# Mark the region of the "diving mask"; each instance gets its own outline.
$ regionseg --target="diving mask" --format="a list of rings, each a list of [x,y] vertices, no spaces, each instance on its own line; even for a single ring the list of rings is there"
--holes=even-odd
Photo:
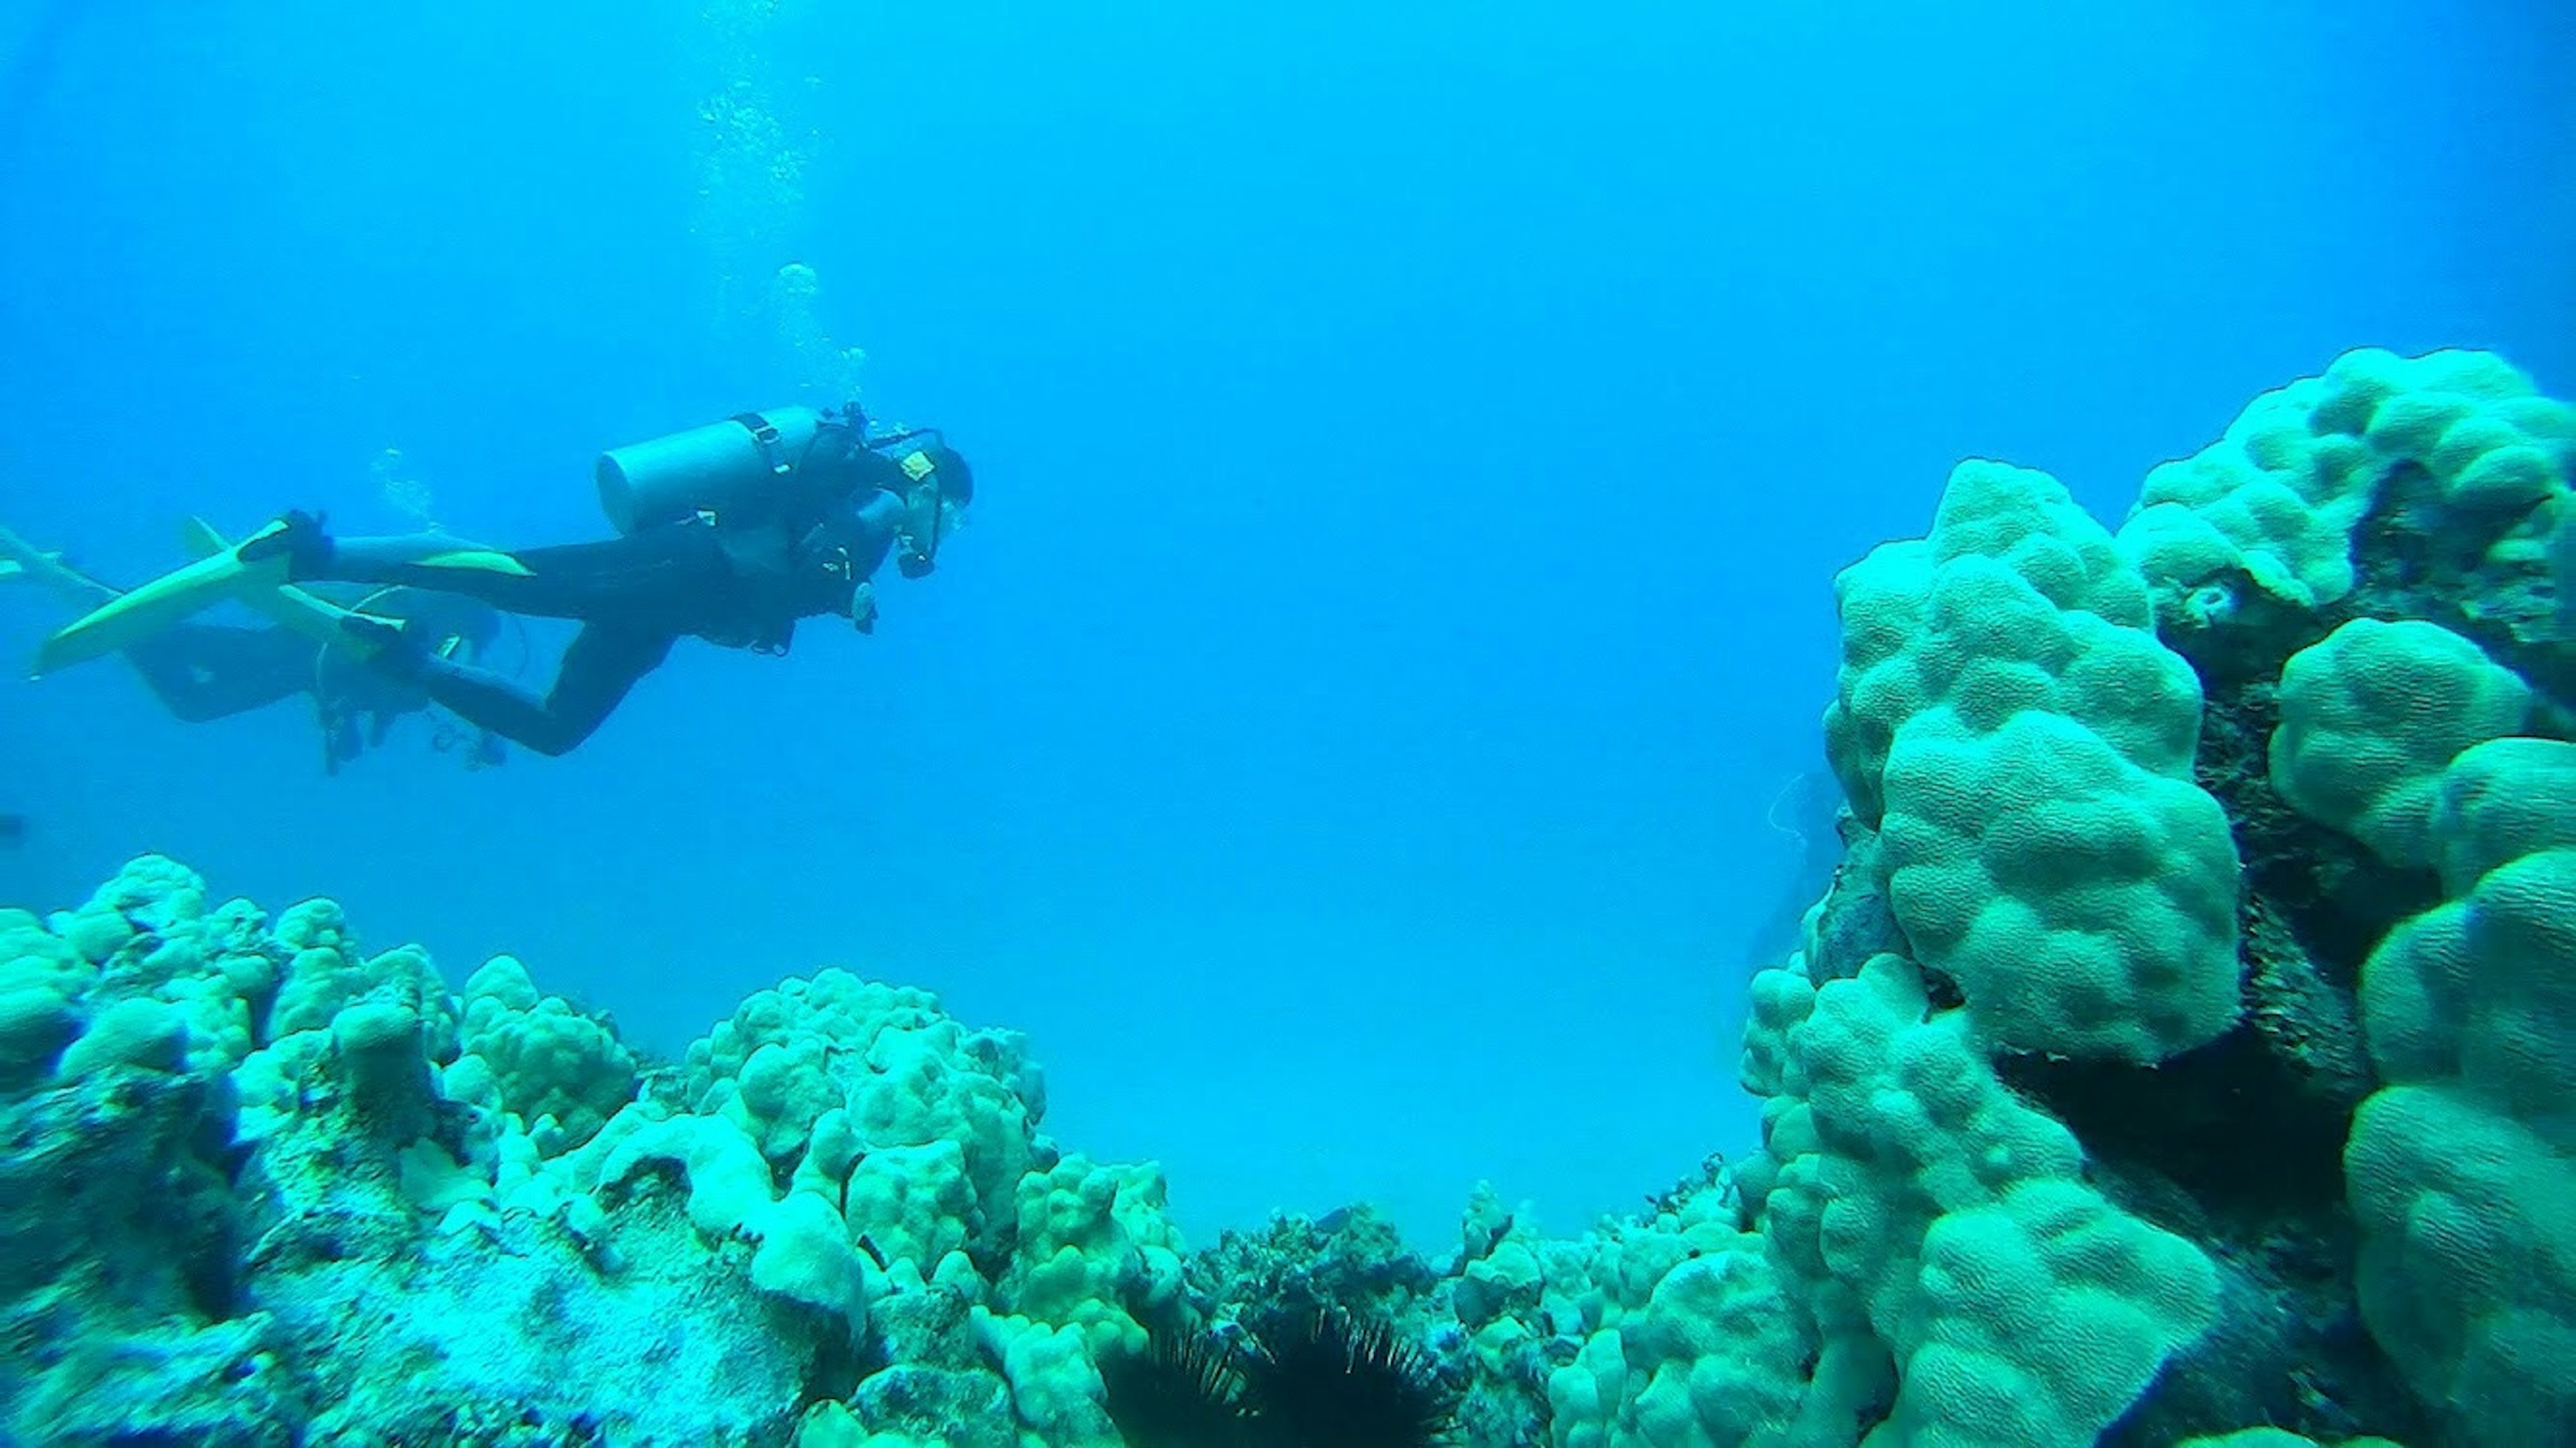
[[[937,550],[956,520],[934,464],[926,452],[915,451],[900,460],[900,465],[910,482],[904,493],[905,513],[895,541],[898,571],[908,579],[922,578],[934,571]]]

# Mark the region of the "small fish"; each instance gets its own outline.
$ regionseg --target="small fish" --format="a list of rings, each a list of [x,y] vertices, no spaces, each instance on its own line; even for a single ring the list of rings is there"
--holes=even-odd
[[[26,816],[14,813],[0,813],[0,847],[13,847],[23,843],[27,830]]]

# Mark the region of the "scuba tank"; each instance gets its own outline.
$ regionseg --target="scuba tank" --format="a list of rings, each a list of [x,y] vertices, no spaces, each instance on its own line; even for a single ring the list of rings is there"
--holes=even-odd
[[[700,512],[722,513],[755,505],[794,470],[827,422],[823,414],[810,407],[794,406],[762,412],[747,412],[716,423],[602,453],[593,467],[601,505],[610,523],[622,534],[684,519]]]

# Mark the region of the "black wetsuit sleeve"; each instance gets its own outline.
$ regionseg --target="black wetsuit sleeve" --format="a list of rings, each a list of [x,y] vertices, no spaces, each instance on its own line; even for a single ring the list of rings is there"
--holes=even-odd
[[[200,723],[254,710],[315,689],[317,645],[283,628],[185,623],[126,648],[122,654],[173,717],[186,723]]]
[[[433,655],[408,661],[409,673],[433,700],[472,724],[550,757],[566,754],[586,740],[615,709],[635,683],[663,662],[676,638],[672,633],[615,623],[586,624],[565,651],[552,686],[542,698],[500,674]]]

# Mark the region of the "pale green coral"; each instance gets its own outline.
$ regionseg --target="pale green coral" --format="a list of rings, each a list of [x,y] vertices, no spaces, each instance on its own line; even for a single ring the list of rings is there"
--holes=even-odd
[[[1954,471],[1929,538],[1879,547],[1836,580],[1845,638],[1837,700],[1825,716],[1829,757],[1863,821],[1882,826],[1890,903],[1916,954],[1959,984],[1982,1029],[2005,1048],[2152,1062],[2216,1038],[2237,1016],[2236,859],[2224,811],[2192,781],[2202,696],[2190,667],[2156,640],[2146,586],[2102,530],[2044,473],[1971,462]]]
[[[2404,1448],[2400,1443],[2393,1443],[2387,1438],[2341,1438],[2324,1442],[2279,1427],[2245,1427],[2237,1433],[2222,1433],[2214,1438],[2185,1438],[2176,1448]]]
[[[2432,813],[2433,848],[2456,897],[2392,931],[2366,963],[2360,996],[2365,1035],[2385,1085],[2360,1106],[2345,1153],[2347,1190],[2364,1238],[2357,1276],[2364,1319],[2424,1401],[2443,1409],[2465,1441],[2538,1442],[2546,1427],[2576,1421],[2576,1164],[2576,819],[2560,808],[2576,794],[2576,744],[2506,738],[2472,747],[2452,762]]]
[[[2494,354],[2449,349],[2414,358],[2364,347],[2339,356],[2319,377],[2304,378],[2256,398],[2210,448],[2151,470],[2118,542],[2154,586],[2159,616],[2166,627],[2188,632],[2228,622],[2258,596],[2304,613],[2338,602],[2356,587],[2351,539],[2396,467],[2419,467],[2430,485],[2424,505],[2474,520],[2495,547],[2526,513],[2563,500],[2576,469],[2576,409],[2540,396],[2529,378]],[[2420,532],[2441,526],[2442,518],[2411,519]]]
[[[816,1123],[812,1147],[798,1171],[798,1180],[820,1190],[827,1183],[840,1183],[844,1214],[854,1238],[866,1241],[895,1273],[908,1273],[915,1281],[930,1279],[950,1258],[962,1258],[968,1243],[968,1227],[975,1205],[963,1147],[951,1140],[906,1147],[863,1148],[844,1113],[836,1108]]]
[[[176,1007],[148,997],[134,997],[115,1002],[94,1018],[84,1033],[62,1052],[59,1069],[64,1078],[74,1078],[118,1066],[176,1073],[186,1066],[189,1037],[186,1015]]]
[[[487,1074],[492,1088],[528,1124],[542,1146],[555,1151],[587,1141],[636,1091],[635,1059],[605,1024],[584,1014],[562,998],[540,993],[522,964],[510,956],[496,956],[466,981],[459,1037],[465,1056],[458,1064],[460,1075]]]
[[[842,1402],[827,1400],[813,1405],[799,1424],[792,1448],[950,1448],[946,1440],[919,1437],[902,1432],[873,1432]]]
[[[2125,1414],[2169,1356],[2193,1341],[2215,1318],[2217,1276],[2198,1247],[2117,1211],[2090,1187],[2072,1180],[2043,1178],[2014,1183],[1991,1205],[1945,1214],[1934,1221],[1922,1244],[1914,1307],[1895,1340],[1904,1361],[1904,1382],[1886,1430],[1893,1439],[1929,1448],[1984,1448],[2081,1442]]]
[[[1124,1448],[1125,1440],[1111,1423],[1103,1407],[1103,1387],[1083,1330],[1073,1325],[1052,1326],[1023,1317],[994,1313],[979,1307],[973,1310],[972,1323],[989,1356],[996,1361],[1009,1385],[1022,1448]]]
[[[2269,776],[2276,791],[2303,815],[2355,837],[2392,865],[2425,866],[2433,864],[2432,814],[2443,771],[2464,749],[2521,731],[2531,712],[2531,691],[2516,674],[2490,661],[2475,644],[2429,621],[2352,619],[2286,662],[2278,690],[2280,721],[2269,743]]]
[[[1581,1261],[1579,1274],[1551,1274],[1545,1286],[1552,1315],[1570,1318],[1588,1333],[1616,1326],[1647,1306],[1657,1286],[1672,1269],[1695,1256],[1727,1250],[1741,1240],[1733,1210],[1720,1190],[1701,1190],[1641,1221],[1604,1222]]]
[[[141,936],[162,933],[205,917],[208,899],[205,884],[195,872],[163,855],[144,855],[131,860],[75,910],[54,913],[47,924],[92,963],[104,964]]]
[[[794,1171],[825,1112],[842,1111],[851,1138],[870,1151],[957,1142],[972,1196],[967,1229],[980,1237],[1015,1217],[1019,1178],[1033,1165],[1034,1124],[1043,1113],[1043,1079],[1026,1057],[1024,1041],[1015,1032],[970,1032],[940,1012],[936,997],[928,992],[867,982],[845,971],[827,970],[756,994],[688,1054],[687,1089],[694,1110],[733,1120],[770,1160]]]
[[[303,901],[283,912],[272,931],[273,938],[289,955],[270,1014],[270,1031],[277,1036],[323,1027],[338,1010],[369,985],[363,955],[338,903],[325,899]]]
[[[449,992],[425,950],[416,945],[399,946],[368,958],[336,901],[319,899],[303,902],[281,914],[272,934],[288,956],[263,1031],[268,1039],[327,1025],[345,1006],[363,1001],[404,1005],[417,1013],[424,1023],[426,1048],[434,1061],[452,1061],[459,1048],[457,1017]]]
[[[249,1055],[231,1075],[240,1105],[233,1135],[240,1144],[252,1145],[293,1128],[301,1117],[304,1098],[303,1083],[332,1056],[333,1040],[327,1028],[297,1032],[273,1041]]]
[[[1917,969],[1899,957],[1879,955],[1854,976],[1815,987],[1802,1016],[1785,999],[1772,1015],[1785,1024],[1781,1083],[1796,1105],[1771,1117],[1766,1150],[1780,1163],[1761,1224],[1774,1261],[1798,1284],[1823,1338],[1807,1414],[1856,1412],[1891,1368],[1898,1382],[1894,1419],[1911,1441],[2038,1445],[2087,1441],[2136,1399],[2164,1361],[2193,1341],[2215,1316],[2215,1270],[2195,1246],[2114,1209],[2082,1180],[2082,1151],[2063,1125],[2017,1102],[1995,1077],[1959,1011],[1932,1013]],[[2015,1384],[2009,1403],[1980,1385]]]
[[[2142,771],[2087,728],[2064,715],[2028,710],[1983,734],[1969,732],[1953,716],[1929,715],[1901,731],[1887,771],[1891,804],[1882,837],[1890,860],[1889,900],[1918,955],[1957,981],[1982,1032],[2003,1048],[2151,1062],[2214,1039],[2235,1022],[2239,1001],[2235,947],[2236,859],[2223,808],[2190,780]]]
[[[1667,1448],[1788,1448],[1801,1412],[1806,1386],[1796,1367],[1808,1353],[1808,1335],[1758,1237],[1745,1235],[1679,1260],[1658,1275],[1643,1305],[1587,1339],[1574,1362],[1551,1373],[1548,1385],[1558,1442],[1566,1448],[1606,1448],[1623,1443]]]
[[[813,1442],[935,1444],[899,1430],[970,1424],[977,1442],[1112,1445],[1093,1354],[1142,1339],[1136,1316],[1180,1311],[1182,1242],[1166,1220],[1161,1170],[1064,1156],[1037,1132],[1044,1084],[1014,1033],[970,1031],[941,1013],[934,997],[833,972],[758,995],[640,1103],[633,1060],[606,1024],[541,993],[515,959],[496,958],[467,982],[462,1011],[417,947],[365,955],[335,904],[311,900],[270,923],[244,901],[209,909],[202,881],[173,862],[145,856],[51,930],[24,912],[0,913],[0,1056],[11,1060],[7,1105],[38,1113],[115,1102],[113,1128],[176,1132],[162,1154],[215,1153],[193,1171],[260,1204],[255,1253],[215,1274],[262,1273],[260,1322],[297,1322],[299,1379],[332,1363],[382,1375],[389,1361],[422,1398],[379,1408],[337,1391],[310,1427],[354,1442],[375,1425],[428,1442],[456,1401],[561,1404],[614,1379],[622,1421],[680,1424],[653,1441],[774,1441],[801,1416]],[[841,1364],[860,1343],[897,1356],[834,1411],[799,1412],[796,1365]],[[710,1392],[645,1403],[634,1387],[666,1355]],[[725,1353],[749,1363],[738,1384],[702,1364]],[[703,1429],[766,1417],[769,1435]],[[695,1345],[705,1326],[750,1337]],[[599,1363],[563,1348],[602,1344]],[[370,1324],[344,1343],[344,1320]]]
[[[148,998],[172,1007],[185,1029],[184,1049],[189,1070],[214,1070],[235,1066],[267,1036],[256,1009],[277,987],[276,950],[260,911],[238,899],[209,909],[205,883],[185,867],[158,855],[134,860],[77,910],[55,913],[48,925],[78,952],[99,967],[91,1002]]]
[[[1078,1155],[1068,1155],[1050,1169],[1026,1173],[1018,1184],[1016,1252],[997,1294],[1010,1312],[1037,1322],[1082,1328],[1096,1352],[1140,1347],[1143,1338],[1134,1316],[1167,1314],[1177,1306],[1181,1284],[1181,1241],[1164,1214],[1166,1185],[1160,1168],[1150,1163],[1133,1166],[1096,1165]]]
[[[80,1035],[88,1018],[84,999],[99,973],[68,941],[46,930],[36,916],[21,910],[0,910],[0,1090],[19,1089],[39,1082],[51,1073],[64,1048]]]
[[[749,1267],[752,1281],[762,1289],[865,1323],[866,1297],[862,1268],[834,1204],[817,1194],[792,1189],[782,1196],[773,1191],[768,1164],[734,1123],[715,1117],[665,1115],[640,1102],[617,1113],[582,1150],[576,1170],[594,1193],[615,1193],[659,1163],[677,1167],[686,1184],[688,1216],[700,1232],[715,1242],[739,1237],[755,1244]]]
[[[2328,378],[2304,378],[2255,398],[2212,446],[2190,457],[2151,470],[2118,542],[2155,587],[2160,613],[2172,622],[2194,587],[2234,588],[2240,579],[2270,597],[2310,609],[2342,598],[2354,584],[2348,536],[2367,508],[2375,459],[2361,438],[2316,427],[2314,415],[2339,384]]]
[[[612,1195],[642,1159],[681,1162],[691,1185],[692,1214],[707,1230],[753,1230],[776,1242],[776,1225],[722,1228],[724,1221],[771,1223],[780,1211],[810,1215],[800,1251],[855,1261],[871,1295],[952,1303],[973,1311],[994,1364],[1003,1368],[1026,1442],[1079,1442],[1100,1425],[1094,1354],[1141,1345],[1138,1314],[1168,1315],[1177,1308],[1182,1244],[1165,1217],[1163,1177],[1156,1166],[1109,1166],[1058,1154],[1036,1132],[1044,1088],[1016,1033],[969,1031],[940,1012],[935,996],[828,971],[759,993],[690,1051],[679,1093],[693,1115],[639,1103],[617,1114],[591,1143],[545,1166],[519,1166],[523,1206],[542,1211],[568,1200]],[[754,1257],[754,1281],[791,1280]],[[787,1184],[772,1206],[771,1183]]]
[[[2559,740],[2510,736],[2478,744],[2458,754],[2438,778],[2431,826],[2434,860],[2448,895],[2464,896],[2490,871],[2526,856],[2576,843],[2576,770],[2569,767],[2568,745]]]
[[[2381,349],[2361,349],[2339,358],[2326,377],[2335,389],[2321,402],[2319,424],[2342,432],[2357,432],[2379,460],[2419,465],[2433,478],[2447,504],[2475,511],[2523,512],[2562,488],[2576,458],[2576,409],[2540,395],[2530,378],[2495,353],[2445,349],[2412,360]]]
[[[1988,462],[1967,462],[1954,469],[1928,538],[1882,545],[1835,579],[1844,643],[1837,698],[1826,713],[1827,749],[1838,779],[1863,822],[1875,825],[1884,807],[1881,775],[1897,730],[1918,715],[1946,706],[1978,729],[1992,729],[2016,712],[2033,709],[2065,714],[2099,733],[2140,767],[2163,774],[2187,768],[2198,737],[2199,691],[2186,663],[2156,645],[2145,584],[2114,550],[2109,535],[2077,509],[2061,485],[2043,473]]]
[[[1455,1291],[1455,1312],[1461,1324],[1474,1331],[1504,1317],[1530,1312],[1538,1307],[1544,1282],[1544,1270],[1534,1249],[1524,1242],[1507,1239],[1496,1244],[1489,1253],[1466,1262]]]

